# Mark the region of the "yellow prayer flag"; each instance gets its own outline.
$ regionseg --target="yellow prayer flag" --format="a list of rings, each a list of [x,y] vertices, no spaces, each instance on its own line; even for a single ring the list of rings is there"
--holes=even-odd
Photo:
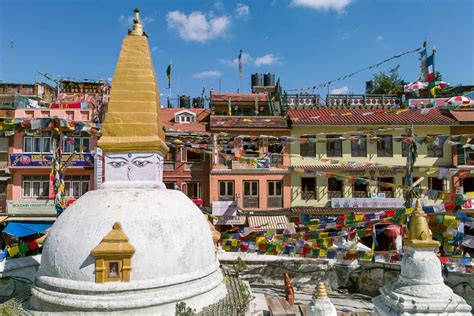
[[[320,249],[319,254],[320,257],[327,257],[327,250],[325,249]]]
[[[8,248],[8,252],[11,257],[12,257],[19,253],[19,248],[18,246],[15,246]]]
[[[356,222],[360,222],[364,221],[364,215],[362,214],[355,214],[355,220]]]
[[[256,239],[256,243],[259,244],[265,244],[266,242],[266,238],[262,236],[263,237],[257,237]]]
[[[329,235],[329,233],[327,232],[321,232],[319,235],[320,238],[327,238]]]
[[[406,208],[405,210],[407,215],[409,215],[413,212],[414,208]]]
[[[398,115],[402,113],[406,112],[410,109],[401,109],[399,110],[398,110],[395,112],[397,116]]]

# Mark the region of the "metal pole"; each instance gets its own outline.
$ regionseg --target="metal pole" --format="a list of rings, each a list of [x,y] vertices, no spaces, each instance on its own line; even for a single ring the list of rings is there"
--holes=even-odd
[[[414,139],[414,130],[413,125],[407,131],[408,137],[412,137],[413,141],[408,144],[408,148],[406,164],[405,186],[410,188],[405,191],[405,208],[412,208],[413,192],[413,188],[410,187],[413,185],[413,167],[416,160],[416,145]]]

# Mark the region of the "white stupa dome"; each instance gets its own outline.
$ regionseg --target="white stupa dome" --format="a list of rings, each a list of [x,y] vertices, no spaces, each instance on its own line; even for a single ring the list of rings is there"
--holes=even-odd
[[[216,257],[209,225],[199,209],[181,191],[161,189],[129,189],[106,189],[89,192],[79,199],[59,217],[48,236],[43,251],[41,266],[33,290],[33,306],[38,309],[49,311],[83,310],[88,311],[111,311],[130,310],[136,308],[153,311],[164,315],[173,314],[176,302],[184,301],[199,309],[216,302],[226,294],[225,287]],[[130,282],[95,283],[95,261],[90,252],[111,229],[115,221],[120,221],[123,230],[136,250],[133,256]]]

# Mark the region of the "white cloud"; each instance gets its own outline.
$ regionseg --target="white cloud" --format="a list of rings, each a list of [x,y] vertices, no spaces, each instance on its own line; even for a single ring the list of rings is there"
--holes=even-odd
[[[380,35],[376,37],[376,40],[377,42],[385,40],[384,39],[384,37]]]
[[[203,71],[199,73],[194,74],[193,77],[196,78],[208,78],[219,77],[221,76],[221,72],[214,70],[206,70],[208,71]]]
[[[242,64],[245,65],[250,65],[258,67],[266,65],[270,65],[277,64],[281,62],[281,59],[273,54],[268,54],[261,56],[255,57],[255,58],[250,55],[246,53],[242,53]],[[238,64],[238,58],[235,58],[231,60],[229,59],[221,59],[218,61],[222,64],[229,66],[237,66]]]
[[[225,36],[231,22],[230,18],[226,16],[221,16],[219,17],[207,15],[199,11],[194,11],[187,15],[177,10],[176,11],[172,11],[167,14],[168,29],[177,31],[181,39],[188,41],[205,42],[212,39]]]
[[[250,10],[249,6],[246,5],[241,3],[236,4],[235,13],[238,18],[247,18],[250,14]]]
[[[134,16],[129,16],[121,15],[119,18],[119,22],[124,26],[131,27],[132,29]],[[140,21],[143,26],[145,26],[149,23],[151,23],[155,22],[155,18],[145,16],[140,18]]]
[[[255,66],[259,67],[265,65],[271,65],[279,63],[280,61],[278,57],[272,54],[267,54],[256,58],[254,64],[255,62]]]
[[[352,0],[292,0],[291,5],[296,6],[308,8],[316,10],[325,11],[334,10],[340,13],[344,12],[344,9],[350,4]]]
[[[330,90],[330,94],[349,94],[350,92],[348,87],[347,86],[343,86],[343,87]]]

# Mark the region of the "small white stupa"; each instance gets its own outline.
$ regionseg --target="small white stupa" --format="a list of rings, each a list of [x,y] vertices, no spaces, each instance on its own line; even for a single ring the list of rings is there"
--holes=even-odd
[[[439,248],[439,243],[432,239],[432,234],[429,228],[425,212],[422,209],[419,199],[416,205],[416,209],[411,215],[408,233],[405,242],[407,247],[402,262],[401,273],[397,281],[392,285],[388,285],[380,289],[381,294],[373,299],[374,306],[376,315],[410,315],[414,314],[433,315],[471,315],[471,307],[459,296],[453,293],[452,289],[444,284],[442,275],[441,264],[435,252]]]
[[[335,307],[330,300],[327,293],[326,288],[323,282],[319,282],[315,290],[312,300],[308,306],[308,316],[337,316],[337,312]]]
[[[163,157],[168,150],[164,140],[164,132],[161,120],[159,93],[150,55],[147,38],[142,29],[137,9],[133,27],[124,40],[113,80],[110,101],[103,128],[103,135],[99,142],[105,157],[105,182],[99,190],[90,191],[79,199],[61,215],[51,229],[44,246],[41,265],[32,292],[31,304],[34,310],[48,313],[59,312],[119,313],[134,314],[174,315],[176,303],[183,302],[197,310],[217,302],[227,294],[215,252],[210,227],[204,216],[191,200],[179,191],[166,189],[162,181]]]

